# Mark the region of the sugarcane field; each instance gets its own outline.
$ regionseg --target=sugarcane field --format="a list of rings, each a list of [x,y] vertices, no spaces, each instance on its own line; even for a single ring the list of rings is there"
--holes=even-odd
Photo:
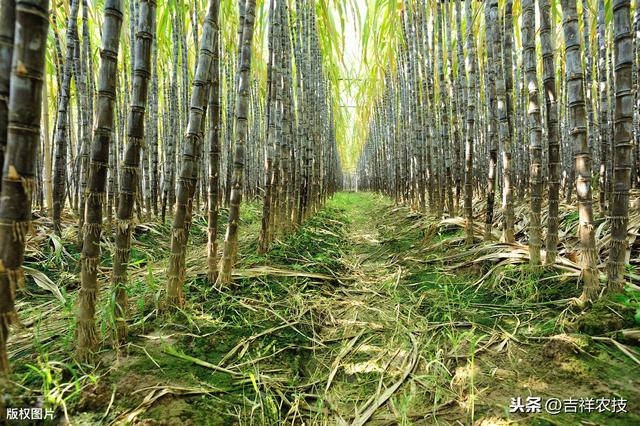
[[[640,0],[0,0],[0,425],[279,426],[404,426],[417,425],[488,426],[640,425]]]

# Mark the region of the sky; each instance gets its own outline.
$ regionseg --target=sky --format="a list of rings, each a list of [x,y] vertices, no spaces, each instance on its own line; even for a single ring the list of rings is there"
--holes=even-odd
[[[350,132],[346,141],[347,145],[343,153],[346,157],[342,159],[344,166],[350,167],[354,167],[357,160],[357,154],[355,147],[353,132],[354,120],[357,107],[354,97],[357,89],[357,79],[361,70],[362,61],[361,32],[361,26],[367,12],[367,0],[349,0],[349,6],[346,11],[345,15],[344,36],[343,63],[343,75],[341,105],[348,118],[348,123],[347,127]],[[337,12],[334,8],[333,12],[337,14]]]

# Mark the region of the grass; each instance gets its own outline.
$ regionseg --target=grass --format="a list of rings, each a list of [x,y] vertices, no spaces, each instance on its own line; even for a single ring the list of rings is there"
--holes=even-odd
[[[508,413],[509,398],[534,394],[544,397],[620,396],[637,401],[640,370],[627,355],[605,340],[591,340],[590,335],[615,337],[621,328],[637,326],[638,298],[635,291],[600,301],[585,313],[573,312],[567,301],[580,290],[574,279],[558,277],[557,271],[520,264],[494,267],[488,262],[455,267],[469,255],[460,242],[461,230],[449,224],[442,228],[434,219],[395,205],[388,199],[374,194],[338,193],[294,234],[279,239],[264,256],[255,253],[261,210],[258,204],[243,205],[239,268],[271,267],[328,275],[330,279],[265,274],[238,279],[237,286],[220,292],[207,285],[202,251],[206,243],[206,221],[199,215],[194,216],[188,253],[187,307],[169,316],[157,310],[163,294],[170,224],[152,224],[138,233],[129,289],[130,303],[130,339],[118,354],[105,339],[97,369],[75,363],[69,356],[73,343],[73,281],[64,286],[67,303],[63,306],[42,296],[20,300],[21,318],[38,320],[11,345],[16,390],[8,402],[31,403],[40,400],[62,413],[65,407],[72,422],[109,423],[135,412],[137,418],[173,423],[214,424],[292,424],[304,419],[309,424],[352,422],[384,396],[384,391],[402,378],[415,341],[418,364],[373,415],[374,423],[394,424],[508,421],[533,424],[568,424],[581,420],[604,424],[632,424],[640,420],[637,410],[622,418],[602,415],[520,417]],[[60,270],[72,275],[73,246],[64,242],[62,250],[46,253]],[[108,335],[108,296],[105,290],[98,307],[103,335]],[[155,403],[144,405],[144,397],[154,400],[161,391],[168,393]]]

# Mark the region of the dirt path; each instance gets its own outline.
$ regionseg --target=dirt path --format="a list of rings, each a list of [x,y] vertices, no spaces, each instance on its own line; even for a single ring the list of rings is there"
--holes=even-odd
[[[390,255],[384,246],[383,226],[384,216],[390,209],[389,202],[380,198],[350,194],[333,201],[346,209],[349,219],[344,245],[345,249],[341,261],[345,267],[345,272],[338,277],[343,285],[334,297],[331,319],[324,327],[321,334],[325,340],[346,339],[336,356],[335,349],[324,354],[331,367],[329,378],[324,388],[332,413],[331,420],[337,424],[347,423],[345,419],[354,422],[364,422],[375,414],[377,420],[392,419],[402,410],[395,398],[390,399],[396,389],[402,385],[416,366],[418,358],[418,345],[410,313],[411,307],[401,302],[408,295],[398,285],[404,277],[402,267],[395,257]]]

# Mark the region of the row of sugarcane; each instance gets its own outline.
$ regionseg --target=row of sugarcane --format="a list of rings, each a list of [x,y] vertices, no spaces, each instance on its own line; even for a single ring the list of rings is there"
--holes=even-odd
[[[72,44],[67,46],[66,55],[62,55],[62,49],[49,49],[55,71],[57,90],[50,100],[61,108],[54,116],[55,141],[44,146],[45,162],[55,156],[50,166],[40,165],[38,171],[45,184],[36,191],[36,206],[51,209],[55,230],[59,235],[62,230],[62,213],[68,204],[80,218],[78,237],[82,241],[82,220],[84,208],[84,196],[88,174],[90,119],[94,115],[95,83],[91,52],[91,32],[86,18],[91,12],[82,0],[82,47],[80,61],[76,60],[80,38],[76,31],[79,1],[71,2],[70,16],[66,23],[68,38]],[[139,222],[154,216],[162,216],[163,222],[175,203],[177,155],[181,150],[181,136],[186,128],[189,108],[190,70],[189,46],[198,46],[198,2],[191,3],[194,15],[191,20],[192,44],[188,44],[184,6],[182,2],[176,6],[166,6],[163,12],[169,14],[171,25],[170,44],[159,47],[155,38],[151,46],[152,64],[145,127],[149,129],[145,134],[145,142],[141,151],[141,176],[134,210]],[[105,211],[108,224],[119,205],[119,171],[124,155],[127,109],[133,87],[131,73],[135,66],[131,53],[135,46],[135,23],[138,12],[137,1],[129,1],[128,6],[128,28],[124,28],[120,45],[121,54],[130,59],[119,64],[122,72],[117,75],[114,139],[114,148],[110,152]],[[235,96],[234,77],[237,66],[232,49],[222,49],[221,91],[224,95],[221,129],[223,144],[220,163],[226,172],[221,175],[221,199],[228,207],[231,190],[231,169],[227,165],[233,162],[233,108]],[[253,185],[261,176],[264,152],[259,149],[261,140],[261,92],[256,80],[251,95],[251,119],[254,124],[248,140],[252,156],[248,156],[244,191],[251,200],[260,195],[259,186]],[[208,156],[200,155],[200,177],[194,201],[205,211],[207,202],[206,171],[208,167]],[[63,26],[57,27],[56,20],[52,18],[55,43],[59,47]],[[76,99],[76,109],[72,108],[66,92]],[[64,85],[62,76],[68,76],[69,83]],[[63,123],[64,128],[58,131],[57,122]],[[77,180],[70,176],[81,176]]]
[[[263,215],[258,250],[265,253],[274,241],[296,230],[309,217],[319,210],[342,180],[329,84],[324,72],[314,1],[298,0],[292,5],[284,1],[270,0],[268,12],[269,42],[266,90],[256,79],[255,36],[256,0],[238,0],[239,25],[233,54],[220,43],[223,32],[220,0],[208,0],[202,27],[191,27],[198,50],[192,77],[189,73],[184,37],[178,12],[173,17],[174,29],[171,67],[158,67],[157,6],[154,0],[137,0],[129,2],[130,63],[118,64],[126,33],[124,0],[104,1],[98,79],[94,87],[90,56],[80,48],[76,22],[81,0],[70,0],[65,61],[54,69],[60,73],[53,145],[48,147],[45,54],[50,12],[48,2],[2,0],[2,23],[9,27],[8,14],[35,7],[40,32],[33,31],[38,43],[4,33],[0,35],[6,47],[11,43],[14,53],[10,83],[0,82],[0,89],[10,86],[8,138],[3,175],[3,196],[0,208],[0,285],[0,372],[9,371],[6,346],[10,325],[18,321],[14,310],[15,288],[23,279],[21,268],[34,199],[51,197],[51,213],[56,233],[64,232],[62,215],[72,192],[67,183],[60,201],[55,189],[59,182],[75,181],[81,192],[75,200],[80,210],[81,285],[77,298],[77,359],[92,361],[101,340],[96,324],[100,261],[104,225],[111,225],[111,209],[115,209],[115,245],[110,276],[114,342],[121,343],[127,338],[127,287],[132,235],[138,220],[151,216],[172,220],[170,256],[167,275],[165,307],[169,310],[184,307],[185,260],[190,226],[196,213],[205,212],[208,222],[207,275],[210,285],[229,285],[237,258],[241,203],[248,194],[263,200]],[[93,135],[86,135],[87,129],[79,129],[75,161],[68,163],[68,142],[71,124],[92,126]],[[228,222],[220,257],[218,246],[219,210],[227,198]],[[55,153],[52,191],[40,177],[46,174],[47,158],[36,154],[52,149]],[[26,90],[17,78],[29,78],[29,109],[19,104],[12,122],[12,102]],[[16,57],[23,45],[39,47],[38,54],[26,60]],[[71,121],[69,103],[74,93],[78,104],[76,111],[83,118]],[[57,59],[62,58],[58,35],[52,39]],[[84,60],[75,60],[73,55],[84,56]],[[11,134],[14,127],[21,140]],[[23,143],[25,133],[30,144]]]
[[[397,47],[395,68],[388,67],[385,77],[385,91],[374,104],[368,135],[356,172],[358,189],[369,189],[389,194],[397,201],[441,216],[462,214],[466,220],[466,243],[474,243],[474,201],[485,200],[484,239],[492,240],[497,191],[501,199],[501,239],[509,244],[515,241],[514,197],[519,196],[529,204],[527,229],[530,264],[554,263],[557,256],[561,190],[569,204],[575,191],[578,208],[579,262],[584,289],[581,302],[594,300],[601,294],[595,238],[594,216],[597,212],[610,222],[611,240],[607,270],[608,288],[617,291],[623,289],[631,185],[640,186],[638,89],[640,42],[631,29],[640,30],[640,2],[636,2],[632,17],[631,0],[582,0],[580,9],[576,0],[519,0],[519,14],[515,14],[513,0],[427,2],[419,0],[408,3],[403,14],[403,42]],[[543,238],[542,210],[545,197],[548,210],[545,242]],[[590,25],[595,18],[597,43],[593,43]],[[601,170],[593,170],[593,154]],[[597,183],[598,196],[594,198],[592,184]],[[536,29],[536,11],[540,18]]]

